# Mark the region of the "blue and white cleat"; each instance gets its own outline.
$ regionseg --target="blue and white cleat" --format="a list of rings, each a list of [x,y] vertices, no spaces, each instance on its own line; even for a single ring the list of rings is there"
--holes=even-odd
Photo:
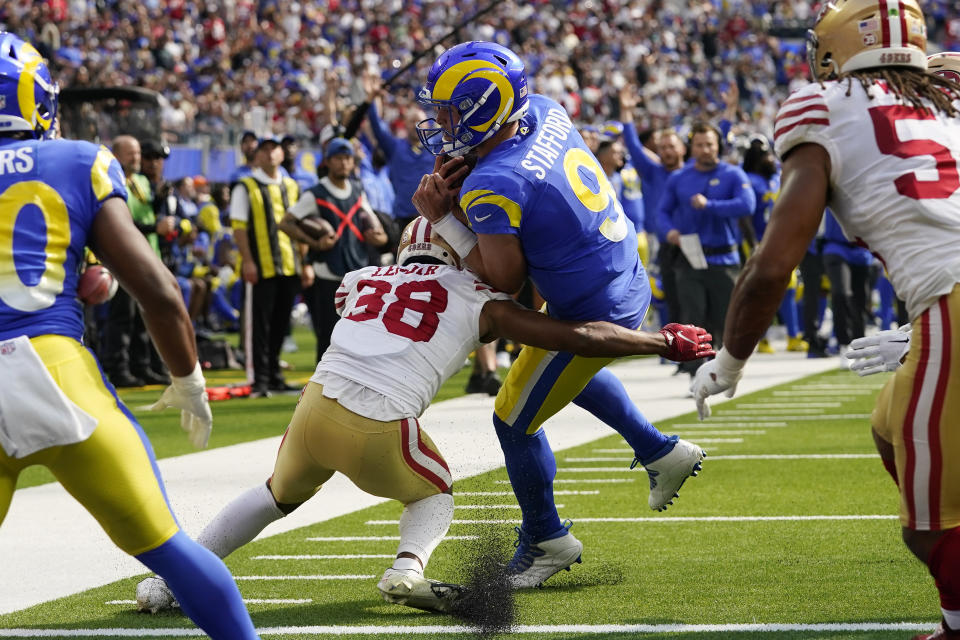
[[[535,542],[518,527],[514,528],[519,536],[515,544],[517,550],[507,567],[509,584],[516,589],[540,587],[544,581],[563,569],[569,570],[572,563],[581,563],[583,544],[569,532],[572,522],[568,519],[563,526],[564,532],[556,537]]]
[[[649,475],[650,490],[648,502],[651,509],[659,511],[665,510],[679,495],[679,490],[688,477],[697,476],[702,467],[702,461],[706,454],[699,446],[679,438],[672,451],[643,467]]]

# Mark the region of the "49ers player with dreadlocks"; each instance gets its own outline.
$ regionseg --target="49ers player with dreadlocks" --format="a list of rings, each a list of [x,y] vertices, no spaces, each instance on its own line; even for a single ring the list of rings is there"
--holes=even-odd
[[[916,637],[925,640],[960,637],[960,465],[949,463],[960,455],[960,432],[956,419],[960,406],[960,217],[960,118],[960,85],[927,71],[925,19],[916,0],[837,0],[824,5],[808,38],[808,53],[814,82],[798,90],[782,105],[775,124],[775,148],[783,160],[782,189],[761,246],[742,272],[729,308],[722,349],[715,360],[700,368],[691,388],[702,417],[710,415],[706,397],[723,391],[732,396],[746,360],[775,312],[791,274],[815,233],[826,205],[830,207],[849,238],[869,247],[884,263],[896,291],[906,299],[912,324],[911,348],[904,364],[881,391],[871,421],[879,453],[899,485],[903,539],[910,550],[928,566],[940,592],[943,623],[935,633]]]

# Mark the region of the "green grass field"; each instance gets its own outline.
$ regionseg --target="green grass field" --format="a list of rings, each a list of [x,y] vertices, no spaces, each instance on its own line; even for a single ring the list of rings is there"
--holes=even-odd
[[[868,415],[884,375],[861,379],[839,370],[745,396],[717,408],[712,421],[698,424],[693,413],[657,425],[701,444],[709,453],[701,475],[686,483],[676,504],[661,515],[648,511],[646,473],[628,469],[631,455],[617,435],[558,453],[557,497],[561,515],[574,521],[573,531],[584,544],[583,563],[550,579],[544,588],[516,593],[516,631],[497,638],[684,638],[736,640],[748,638],[849,638],[906,639],[921,629],[932,629],[939,616],[937,593],[924,567],[909,555],[900,540],[896,489],[875,455],[866,419],[837,419],[830,415]],[[309,538],[395,535],[400,505],[388,503],[250,544],[226,559],[246,599],[286,599],[283,603],[248,603],[254,622],[271,639],[331,637],[374,626],[363,637],[474,638],[478,631],[457,629],[458,619],[382,603],[374,585],[393,555],[395,540],[322,541]],[[430,577],[457,582],[469,580],[485,550],[512,552],[513,527],[519,515],[504,469],[457,481],[454,490],[458,507],[450,536],[475,536],[475,540],[446,540],[436,551],[426,572]],[[132,601],[140,576],[0,617],[0,638],[4,629],[158,629],[156,637],[177,637],[172,630],[194,629],[187,619],[175,611],[153,616],[136,613]],[[211,447],[272,435],[282,430],[296,397],[232,402],[214,407],[217,424]],[[140,415],[160,457],[185,453],[189,450],[172,414]],[[917,623],[899,630],[818,630],[810,624],[886,624]],[[340,555],[371,554],[385,557],[340,559],[258,558],[262,556]],[[771,408],[787,417],[758,419],[765,405],[805,403],[793,410]],[[298,580],[290,576],[363,575],[362,579]],[[468,370],[443,388],[446,396],[459,394]],[[123,395],[131,405],[150,402],[150,391]],[[719,625],[713,632],[702,626],[693,634],[663,625]],[[742,625],[789,624],[794,630],[767,631]],[[298,368],[290,379],[306,378],[309,370]],[[818,413],[817,403],[840,403]],[[252,576],[274,576],[278,579],[244,580]]]

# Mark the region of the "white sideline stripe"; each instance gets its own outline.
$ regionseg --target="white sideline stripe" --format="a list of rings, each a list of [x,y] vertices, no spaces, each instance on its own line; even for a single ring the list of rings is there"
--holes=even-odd
[[[774,408],[784,409],[821,408],[837,408],[842,406],[843,402],[809,402],[787,403],[776,401],[771,402],[751,403],[743,403],[736,405],[737,409]]]
[[[601,483],[615,483],[634,482],[636,479],[608,478],[603,478],[601,479],[555,479],[553,484],[569,484],[592,483],[598,484]],[[496,480],[494,484],[510,484],[510,480]]]
[[[280,598],[243,598],[243,602],[247,604],[304,604],[314,602],[309,598],[290,599]],[[137,605],[136,600],[111,600],[104,603],[108,605]]]
[[[774,522],[819,521],[889,520],[899,519],[898,515],[875,514],[876,515],[810,515],[788,516],[700,516],[648,517],[585,517],[575,518],[575,523],[625,523],[648,522],[652,523],[661,522]],[[451,524],[468,524],[472,525],[491,524],[517,524],[517,520],[500,519],[482,520],[460,520],[454,519]],[[368,525],[396,525],[399,520],[373,520],[365,522]]]
[[[329,542],[336,542],[375,541],[399,541],[401,536],[341,536],[335,537],[321,536],[319,537],[309,537],[305,538],[306,541]],[[451,540],[474,540],[479,539],[479,536],[473,535],[464,535],[460,536],[445,536],[442,541]],[[513,495],[511,491],[510,495]]]
[[[311,581],[332,580],[351,580],[372,579],[378,577],[374,575],[351,575],[288,575],[266,576],[234,576],[235,580],[240,581],[259,581],[282,580],[307,580]]]
[[[723,422],[723,424],[717,424],[714,420],[726,420],[725,416],[717,416],[704,423],[680,423],[672,425],[671,429],[683,430],[690,429],[711,429],[719,426],[730,427],[753,427],[776,428],[785,428],[789,426],[787,422]]]
[[[696,441],[698,443],[743,443],[745,438],[697,438]]]
[[[251,560],[326,560],[349,559],[391,559],[395,558],[395,554],[326,554],[322,555],[312,554],[306,554],[302,555],[263,555],[253,556]]]
[[[821,421],[825,419],[861,419],[865,420],[870,418],[871,414],[867,413],[861,414],[832,414],[810,415],[748,415],[749,414],[738,415],[734,412],[712,417],[709,421],[741,421],[747,419],[771,419],[793,421]],[[758,422],[755,426],[767,426]],[[736,423],[739,425],[748,423]],[[673,425],[676,427],[680,425]]]
[[[919,623],[905,622],[888,623],[874,622],[855,623],[825,623],[813,624],[791,623],[685,624],[584,625],[518,625],[511,628],[510,634],[587,634],[610,633],[637,634],[717,633],[829,632],[920,631],[931,630],[936,622]],[[430,635],[475,634],[476,628],[456,625],[408,625],[368,626],[294,626],[257,628],[257,633],[262,636],[285,635],[329,636],[404,635]],[[198,629],[173,628],[163,629],[104,628],[100,629],[0,629],[0,637],[34,638],[38,637],[203,637],[205,633]]]
[[[473,492],[455,492],[454,496],[514,496],[513,491],[475,491]],[[553,491],[553,495],[596,495],[601,492],[598,490],[586,490],[582,491],[570,490]],[[632,450],[624,450],[632,453]]]

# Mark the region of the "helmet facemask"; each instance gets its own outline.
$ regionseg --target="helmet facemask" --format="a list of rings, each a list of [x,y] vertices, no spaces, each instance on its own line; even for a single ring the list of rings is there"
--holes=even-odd
[[[463,156],[496,135],[505,124],[519,120],[527,111],[527,88],[522,62],[511,51],[493,43],[481,42],[469,42],[453,47],[438,58],[429,72],[427,81],[419,92],[417,100],[425,108],[434,108],[437,114],[418,123],[417,133],[423,147],[433,155]]]

